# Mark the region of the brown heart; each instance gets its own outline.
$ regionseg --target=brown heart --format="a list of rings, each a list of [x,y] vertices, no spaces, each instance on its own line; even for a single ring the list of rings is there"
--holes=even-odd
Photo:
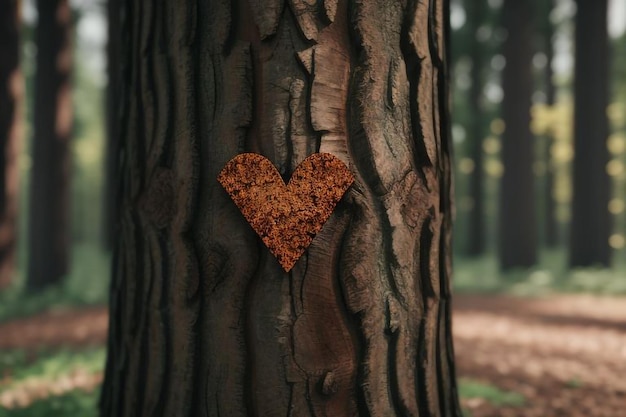
[[[330,216],[339,200],[354,181],[353,175],[341,160],[328,153],[318,153],[310,155],[297,167],[287,186],[270,160],[261,155],[252,153],[245,153],[236,156],[228,162],[218,176],[219,181],[250,224],[287,273],[304,252]]]

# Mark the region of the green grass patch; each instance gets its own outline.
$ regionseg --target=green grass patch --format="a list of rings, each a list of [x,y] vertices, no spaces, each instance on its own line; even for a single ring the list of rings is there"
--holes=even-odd
[[[32,378],[53,381],[58,378],[79,369],[91,374],[103,371],[106,357],[106,347],[99,347],[78,351],[63,350],[50,352],[41,351],[35,355],[28,355],[22,351],[17,350],[11,351],[0,351],[0,376],[7,379],[5,383],[0,383],[0,393],[18,385],[25,380]]]
[[[525,402],[525,397],[521,394],[514,392],[504,391],[494,386],[473,380],[464,378],[459,378],[459,393],[462,399],[480,398],[485,400],[496,406],[523,406]]]
[[[453,283],[456,292],[506,293],[524,296],[537,296],[555,293],[588,293],[606,295],[626,295],[626,265],[616,261],[614,267],[610,269],[600,268],[580,268],[571,270],[567,269],[567,253],[563,250],[546,250],[541,252],[539,262],[535,267],[527,269],[520,269],[503,272],[499,269],[497,257],[493,254],[474,259],[459,257],[455,258]]]
[[[71,274],[59,285],[53,286],[38,293],[30,294],[26,292],[22,276],[18,276],[12,287],[0,292],[0,322],[15,318],[29,316],[50,309],[98,304],[105,304],[107,300],[110,280],[110,258],[107,253],[95,245],[89,244],[74,245],[72,256]]]
[[[53,416],[58,417],[96,417],[98,414],[97,406],[99,397],[98,389],[93,392],[88,392],[76,390],[63,395],[51,397],[37,401],[24,408],[12,409],[7,409],[0,406],[0,417],[49,417]]]
[[[582,388],[584,385],[583,381],[577,378],[572,378],[574,379],[571,379],[566,382],[566,386],[569,388],[575,389]]]
[[[46,386],[54,386],[61,378],[69,376],[78,371],[93,375],[103,371],[107,352],[103,346],[76,351],[65,350],[49,351],[40,351],[33,355],[17,350],[0,352],[0,394],[12,395],[13,390],[20,391],[34,382]],[[57,416],[62,417],[67,416],[86,417],[97,416],[97,404],[99,396],[99,389],[92,389],[93,385],[88,385],[59,395],[54,395],[41,399],[36,400],[24,407],[14,407],[7,409],[0,405],[0,417],[11,416],[15,417],[26,416],[32,417]]]

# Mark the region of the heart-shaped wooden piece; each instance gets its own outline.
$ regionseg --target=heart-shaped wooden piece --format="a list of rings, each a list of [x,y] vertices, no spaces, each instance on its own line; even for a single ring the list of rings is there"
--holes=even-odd
[[[332,213],[336,205],[353,182],[355,178],[342,161],[329,153],[318,153],[310,155],[297,167],[287,185],[271,162],[260,154],[246,153],[236,156],[228,162],[218,176],[219,181],[250,224],[282,266],[284,270],[288,272],[305,251]]]

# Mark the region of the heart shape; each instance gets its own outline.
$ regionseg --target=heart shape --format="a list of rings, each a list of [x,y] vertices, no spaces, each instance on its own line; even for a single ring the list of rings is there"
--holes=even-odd
[[[271,161],[261,155],[252,153],[244,153],[236,156],[227,163],[218,176],[218,180],[255,231],[279,262],[285,271],[289,271],[301,256],[332,213],[336,205],[353,182],[353,175],[342,161],[329,153],[318,153],[310,155],[297,167],[287,185]]]

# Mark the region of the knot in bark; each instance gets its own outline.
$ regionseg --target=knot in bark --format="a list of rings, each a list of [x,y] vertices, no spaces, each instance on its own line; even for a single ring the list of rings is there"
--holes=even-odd
[[[338,385],[336,381],[334,373],[331,371],[327,371],[323,376],[320,382],[321,394],[328,396],[335,394],[338,390]]]

